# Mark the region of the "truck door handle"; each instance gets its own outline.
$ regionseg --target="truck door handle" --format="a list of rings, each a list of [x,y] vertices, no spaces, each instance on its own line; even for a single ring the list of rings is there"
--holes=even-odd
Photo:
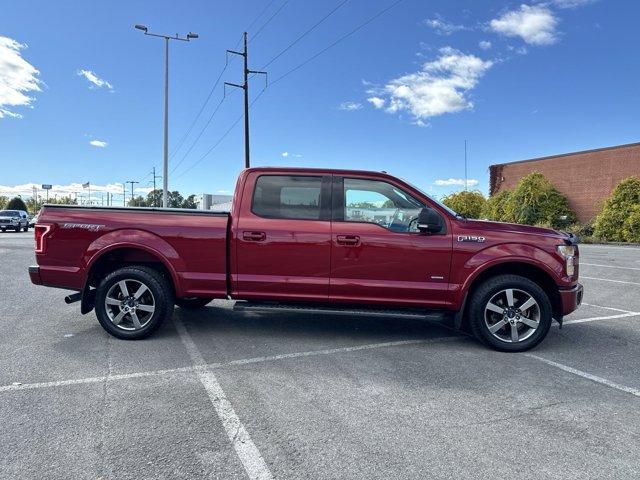
[[[337,238],[337,243],[341,245],[350,246],[357,246],[360,242],[360,238],[359,236],[351,235],[338,235]]]
[[[266,238],[266,233],[264,232],[250,231],[246,231],[244,232],[243,233],[243,239],[246,241],[252,241],[257,242],[264,241]]]

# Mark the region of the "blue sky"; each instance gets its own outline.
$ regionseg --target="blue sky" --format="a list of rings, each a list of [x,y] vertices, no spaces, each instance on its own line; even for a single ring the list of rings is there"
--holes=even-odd
[[[266,89],[252,108],[251,122],[253,166],[276,165],[384,170],[407,179],[437,197],[462,188],[464,140],[468,140],[468,177],[486,194],[489,164],[639,141],[640,65],[637,53],[640,6],[636,1],[578,0],[551,0],[543,2],[403,0],[334,47]],[[234,2],[176,1],[53,2],[22,0],[3,2],[0,27],[0,191],[19,191],[30,183],[59,185],[61,191],[70,185],[90,181],[96,192],[127,180],[139,180],[139,187],[149,187],[151,167],[162,168],[163,41],[133,29],[134,23],[146,24],[153,32],[185,34],[192,30],[201,36],[193,42],[171,42],[170,151],[174,151],[198,113],[225,64],[225,49],[237,47],[243,29],[249,27],[250,43],[250,68],[259,69],[329,12],[341,5],[330,17],[267,67],[272,82],[395,2],[391,0],[239,0]],[[219,143],[220,139],[242,112],[241,93],[231,91],[197,142],[193,143],[223,95],[219,84],[187,139],[170,160],[170,188],[186,193],[215,193],[231,191],[244,164],[242,121]],[[229,63],[221,80],[241,83],[241,61]],[[262,90],[265,81],[257,76],[251,83],[252,99]]]

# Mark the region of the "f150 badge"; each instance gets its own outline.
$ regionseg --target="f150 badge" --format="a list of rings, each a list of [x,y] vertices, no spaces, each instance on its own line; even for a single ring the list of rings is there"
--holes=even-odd
[[[464,235],[460,235],[456,238],[458,242],[467,242],[484,243],[485,241],[485,237],[481,236]]]

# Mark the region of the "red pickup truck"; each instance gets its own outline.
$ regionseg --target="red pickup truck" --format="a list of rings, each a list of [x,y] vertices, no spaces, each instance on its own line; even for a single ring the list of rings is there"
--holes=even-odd
[[[458,329],[467,326],[481,342],[502,351],[522,351],[537,345],[546,335],[554,318],[559,322],[580,305],[583,290],[578,281],[578,246],[574,235],[536,227],[466,219],[406,182],[385,173],[326,169],[254,168],[243,170],[238,180],[230,213],[175,209],[90,207],[47,205],[42,209],[35,231],[37,266],[28,268],[32,283],[77,291],[65,299],[67,303],[80,301],[83,315],[95,308],[98,320],[107,332],[122,339],[139,339],[152,334],[177,306],[192,309],[202,307],[215,298],[235,299],[237,308],[287,309],[392,315],[411,315],[452,320]]]

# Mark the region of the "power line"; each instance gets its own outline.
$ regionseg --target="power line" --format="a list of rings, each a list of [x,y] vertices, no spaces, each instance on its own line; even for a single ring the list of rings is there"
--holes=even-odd
[[[213,146],[208,149],[202,156],[185,170],[176,176],[175,178],[179,178],[184,175],[200,163],[215,150],[238,124],[244,117],[244,113],[238,117],[224,133],[216,142]],[[251,107],[264,93],[266,90],[266,86],[259,93],[251,102],[249,106]]]
[[[243,30],[245,31],[249,31],[253,26],[264,14],[271,6],[275,1],[276,0],[271,0],[260,13],[259,15],[255,17],[253,21]],[[242,40],[242,37],[236,45],[236,49]]]
[[[322,18],[299,36],[282,50],[262,67],[263,69],[267,67],[290,49],[294,46],[301,40],[314,30],[344,5],[351,0],[344,0],[338,4],[338,5]]]
[[[351,36],[399,4],[405,0],[397,0],[368,19],[326,47],[304,61],[284,74],[269,83],[272,85],[280,81],[292,73],[296,71],[312,61],[327,51]]]
[[[175,166],[173,166],[171,173],[175,172],[183,162],[188,156],[202,136],[204,132],[208,127],[215,116],[224,102],[226,97],[227,96],[223,96],[220,101],[215,108],[207,121],[200,131],[199,133],[189,148]]]
[[[293,73],[354,34],[405,0],[397,0],[378,12],[333,42],[329,45],[285,73],[269,84],[272,85],[282,80],[289,75]],[[212,147],[206,152],[194,163],[176,177],[177,178],[181,177],[200,163],[215,150],[244,117],[242,113],[231,125]],[[266,87],[251,101],[250,106],[260,99],[266,90]],[[295,39],[291,46],[284,48],[286,49],[276,56],[279,56],[299,40]],[[341,7],[341,3],[334,10]],[[266,65],[275,60],[275,57]],[[322,23],[323,19],[318,23]],[[303,36],[307,34],[306,31]]]
[[[228,56],[225,61],[225,65],[214,83],[214,84],[201,107],[196,116],[185,133],[178,142],[178,144],[172,153],[170,157],[171,158],[175,156],[182,146],[195,126],[198,120],[202,114],[205,108],[212,96],[228,66]]]
[[[264,29],[280,12],[289,2],[291,0],[285,0],[283,3],[274,13],[258,30],[251,38],[250,41],[253,41]]]

